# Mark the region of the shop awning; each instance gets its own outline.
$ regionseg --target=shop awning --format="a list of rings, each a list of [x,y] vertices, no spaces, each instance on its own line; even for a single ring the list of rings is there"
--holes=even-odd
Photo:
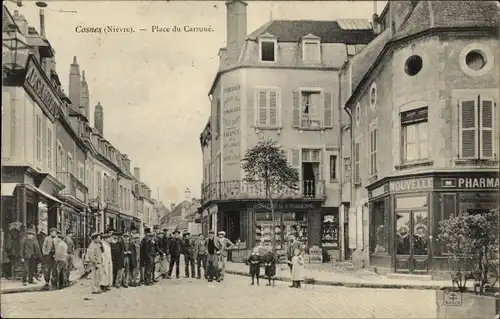
[[[41,195],[49,199],[58,203],[62,204],[62,202],[60,200],[53,196],[41,190],[40,189],[30,185],[30,187],[31,187],[35,190]]]
[[[1,183],[1,196],[13,196],[14,191],[18,183]]]
[[[133,219],[133,216],[122,214],[120,214],[120,219],[126,220],[129,221],[133,221],[134,217]]]

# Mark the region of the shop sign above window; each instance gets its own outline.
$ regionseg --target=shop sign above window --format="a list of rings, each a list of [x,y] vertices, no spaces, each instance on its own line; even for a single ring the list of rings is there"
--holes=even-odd
[[[498,177],[465,177],[461,178],[441,178],[441,186],[445,188],[451,188],[472,189],[498,189],[500,185],[500,181]]]
[[[53,89],[48,83],[41,70],[33,58],[30,58],[28,64],[25,80],[25,84],[28,88],[34,94],[38,97],[37,101],[40,105],[42,109],[49,113],[48,116],[54,119],[60,106],[61,102],[57,96]]]

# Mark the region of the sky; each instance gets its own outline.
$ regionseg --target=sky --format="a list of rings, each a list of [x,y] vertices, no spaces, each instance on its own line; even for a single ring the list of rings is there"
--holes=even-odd
[[[199,137],[210,115],[208,92],[218,69],[218,50],[226,43],[226,14],[225,1],[64,1],[48,0],[45,10],[45,25],[46,35],[56,52],[56,68],[65,91],[68,92],[69,68],[74,56],[85,73],[90,92],[91,120],[92,125],[94,107],[99,101],[104,109],[104,136],[117,148],[132,160],[132,167],[138,166],[141,170],[141,180],[151,188],[154,197],[167,204],[180,202],[185,199],[185,190],[190,189],[190,197],[199,198],[202,179],[202,156]],[[333,20],[345,18],[371,19],[374,7],[372,1],[248,1],[247,32],[251,32],[272,18],[288,20]],[[39,30],[39,13],[34,1],[24,1],[20,9],[13,3],[4,2],[12,13],[16,9],[25,16],[29,24]],[[76,33],[76,27],[103,27],[110,26],[135,28],[135,33]],[[153,26],[172,28],[176,26],[211,27],[213,32],[194,33],[180,32],[150,32]],[[386,1],[377,1],[377,12],[381,12]]]

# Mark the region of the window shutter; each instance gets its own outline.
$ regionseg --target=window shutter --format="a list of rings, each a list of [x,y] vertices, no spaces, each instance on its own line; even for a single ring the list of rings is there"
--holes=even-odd
[[[296,90],[295,90],[293,91],[292,92],[293,114],[292,126],[298,128],[300,125],[300,92]]]
[[[477,155],[477,144],[478,137],[476,131],[477,125],[477,121],[476,117],[477,113],[476,100],[471,100],[467,101],[462,101],[460,116],[461,114],[461,128],[461,141],[460,145],[461,151],[460,153],[462,158],[475,158]]]
[[[355,142],[354,155],[354,181],[355,183],[359,183],[360,181],[360,171],[359,173],[360,166],[360,162],[359,164],[360,158],[360,142]]]
[[[278,92],[276,91],[270,91],[269,94],[269,125],[275,126],[278,125],[278,105],[277,107],[278,99]]]
[[[480,122],[480,138],[481,158],[487,159],[489,158],[493,158],[493,129],[494,106],[494,102],[490,99],[481,99]]]
[[[333,124],[333,94],[330,92],[325,92],[324,95],[324,119],[323,123],[325,128],[332,128]]]
[[[292,168],[296,169],[299,174],[299,180],[300,178],[300,161],[301,163],[300,154],[300,149],[290,149],[289,154],[289,161]]]
[[[266,125],[267,123],[267,92],[262,90],[258,92],[258,117],[258,124],[261,125]]]

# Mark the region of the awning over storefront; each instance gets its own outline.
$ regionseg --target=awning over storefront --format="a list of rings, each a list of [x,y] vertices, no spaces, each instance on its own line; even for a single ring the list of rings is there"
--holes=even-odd
[[[19,183],[1,183],[1,196],[13,196],[14,192],[15,189],[18,184]]]
[[[133,216],[122,214],[120,214],[120,219],[129,221],[133,221],[134,220]]]
[[[58,199],[52,195],[47,193],[36,187],[28,184],[27,187],[28,188],[39,193],[41,195],[55,202],[62,204],[64,202],[62,202]]]

